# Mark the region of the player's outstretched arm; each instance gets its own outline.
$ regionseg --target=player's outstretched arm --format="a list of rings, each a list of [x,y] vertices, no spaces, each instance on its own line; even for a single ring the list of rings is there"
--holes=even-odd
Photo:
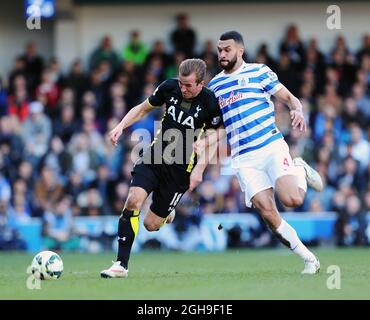
[[[298,128],[302,131],[306,131],[307,127],[307,126],[303,113],[303,108],[301,103],[298,98],[293,95],[284,85],[280,90],[277,91],[274,95],[277,99],[289,106],[292,121],[292,125],[293,129]]]
[[[111,143],[116,146],[120,137],[122,134],[123,130],[129,127],[146,116],[148,113],[154,109],[154,107],[149,104],[148,100],[145,100],[145,101],[131,109],[125,116],[118,125],[114,128],[113,128],[109,134]]]
[[[189,190],[192,191],[203,181],[203,174],[207,166],[212,160],[217,152],[214,152],[217,150],[217,145],[210,146],[208,146],[198,155],[198,159],[197,163],[193,169],[190,176],[190,183]],[[210,148],[212,149],[216,149],[216,150],[209,150]]]
[[[202,182],[203,178],[203,174],[208,164],[216,163],[217,159],[218,141],[223,139],[226,135],[225,130],[222,126],[216,130],[212,129],[207,130],[204,138],[200,139],[195,143],[202,141],[200,145],[196,147],[194,143],[194,150],[198,155],[198,159],[197,163],[192,172],[190,178],[190,185],[189,190],[192,191]]]

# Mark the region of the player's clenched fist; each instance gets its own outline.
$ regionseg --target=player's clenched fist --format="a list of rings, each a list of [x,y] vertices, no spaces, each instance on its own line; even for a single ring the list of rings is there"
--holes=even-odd
[[[290,113],[291,118],[292,122],[292,126],[295,130],[296,128],[299,129],[301,131],[306,131],[307,127],[307,125],[303,114],[302,111],[298,110],[291,110]]]
[[[109,136],[111,143],[115,146],[117,146],[118,141],[120,137],[122,134],[122,127],[119,125],[110,131]]]

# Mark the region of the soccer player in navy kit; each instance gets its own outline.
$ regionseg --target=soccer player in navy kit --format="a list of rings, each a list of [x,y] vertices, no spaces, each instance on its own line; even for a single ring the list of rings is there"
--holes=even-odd
[[[122,131],[141,119],[152,110],[165,104],[166,110],[162,119],[161,130],[155,138],[150,146],[135,165],[132,174],[133,176],[125,205],[119,220],[118,235],[119,245],[117,259],[110,268],[102,271],[101,276],[107,278],[117,278],[128,277],[128,264],[131,248],[138,231],[140,210],[147,197],[153,192],[152,203],[145,217],[144,225],[148,231],[157,231],[165,223],[171,223],[174,217],[175,208],[182,196],[188,189],[193,190],[202,180],[203,172],[206,166],[206,161],[197,161],[197,156],[193,149],[193,144],[206,130],[218,128],[222,123],[222,117],[217,100],[213,92],[204,86],[204,80],[206,72],[206,63],[200,59],[186,59],[179,65],[179,79],[170,79],[163,82],[149,98],[129,111],[119,124],[110,133],[111,142],[116,145],[121,135]],[[160,138],[170,131],[175,139],[170,142]],[[197,135],[187,136],[189,130],[197,133]],[[173,151],[181,156],[175,156],[175,162]],[[175,144],[175,147],[168,148],[170,144]]]

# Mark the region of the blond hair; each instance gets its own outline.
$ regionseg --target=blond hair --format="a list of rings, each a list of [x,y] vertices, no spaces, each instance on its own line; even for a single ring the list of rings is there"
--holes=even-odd
[[[194,72],[196,76],[196,80],[197,84],[204,80],[206,73],[206,63],[201,59],[187,59],[183,61],[182,61],[179,67],[179,74],[183,76],[188,76]]]

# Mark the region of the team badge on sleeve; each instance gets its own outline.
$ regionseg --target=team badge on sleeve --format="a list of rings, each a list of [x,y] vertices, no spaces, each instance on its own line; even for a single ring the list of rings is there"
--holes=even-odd
[[[272,71],[269,71],[268,73],[268,77],[270,80],[271,81],[276,81],[278,79],[276,73]]]

